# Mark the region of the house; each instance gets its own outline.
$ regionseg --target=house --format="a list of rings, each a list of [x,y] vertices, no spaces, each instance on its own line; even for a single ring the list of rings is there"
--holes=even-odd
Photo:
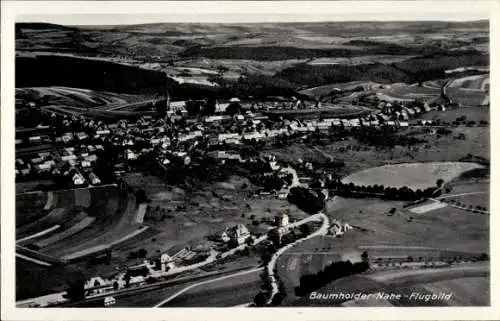
[[[42,140],[41,136],[31,136],[33,137],[29,137],[29,142],[33,144],[37,144],[42,142]]]
[[[133,160],[137,159],[138,155],[131,150],[129,149],[128,148],[125,152],[125,159],[129,160]]]
[[[85,179],[84,178],[81,174],[74,169],[72,170],[71,170],[69,174],[72,180],[73,184],[77,186],[82,185],[85,183]]]
[[[224,242],[232,242],[238,245],[244,244],[245,241],[251,236],[249,231],[247,227],[243,224],[239,224],[232,227],[228,228],[222,233],[221,238]]]
[[[69,155],[66,155],[61,157],[61,160],[66,161],[72,160],[76,160],[77,158],[77,156],[73,154]]]
[[[109,129],[103,129],[105,130],[100,130],[96,131],[96,135],[101,136],[105,136],[110,134],[111,133]]]
[[[92,171],[89,175],[89,178],[91,182],[93,185],[97,185],[101,183],[101,181]]]
[[[88,137],[89,136],[85,133],[83,132],[79,132],[75,134],[78,140],[82,141],[83,140],[87,139]]]
[[[275,217],[275,225],[278,227],[285,227],[289,225],[289,217],[286,213],[282,213],[282,214]]]

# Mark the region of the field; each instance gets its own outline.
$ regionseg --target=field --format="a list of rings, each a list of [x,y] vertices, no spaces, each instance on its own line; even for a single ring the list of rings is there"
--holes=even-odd
[[[489,105],[489,74],[484,74],[482,75],[476,75],[459,78],[453,80],[446,86],[446,93],[450,98],[464,106],[482,106]]]
[[[481,91],[469,90],[465,90],[461,88],[447,88],[446,92],[449,97],[454,101],[459,103],[463,106],[485,106],[489,105],[489,94]]]
[[[319,86],[328,84],[362,80],[389,83],[415,83],[423,74],[425,79],[439,78],[447,70],[463,66],[482,66],[488,64],[488,56],[482,51],[473,51],[469,48],[484,48],[488,43],[488,25],[482,21],[471,23],[452,23],[444,25],[438,21],[423,25],[419,23],[342,23],[236,24],[232,25],[200,24],[155,24],[128,26],[82,28],[45,24],[16,24],[16,49],[19,54],[16,72],[16,87],[35,87],[55,85],[88,88],[104,91],[134,93],[164,91],[165,73],[176,75],[182,74],[188,79],[205,80],[216,72],[221,74],[222,78],[235,80],[242,76],[256,75],[267,76],[278,87],[281,82],[292,83],[298,91],[305,86]],[[173,95],[187,95],[170,82],[167,87]],[[76,80],[71,80],[71,75],[77,73],[87,75]],[[94,70],[106,70],[106,78],[99,74]],[[121,78],[138,80],[134,82],[123,82]],[[201,98],[208,93],[200,92]]]
[[[316,293],[321,294],[359,293],[366,294],[371,294],[372,298],[368,301],[360,299],[355,302],[351,300],[335,297],[324,299],[315,299],[308,295],[286,305],[293,306],[377,306],[484,306],[489,305],[489,268],[487,264],[476,263],[468,266],[421,270],[413,270],[391,271],[352,276],[336,280],[317,290]],[[412,296],[412,293],[418,293],[422,295],[431,294],[439,295],[444,291],[452,294],[450,299],[442,297],[434,300],[429,300]],[[378,296],[379,292],[390,294],[399,294],[402,296],[385,299]],[[466,287],[473,282],[478,282],[474,287]]]
[[[239,224],[244,224],[254,233],[266,233],[269,227],[260,221],[265,220],[274,220],[275,215],[287,211],[291,217],[297,219],[305,218],[306,214],[285,200],[279,200],[274,197],[252,197],[255,188],[248,180],[239,176],[231,176],[224,181],[203,184],[192,191],[187,190],[177,187],[166,187],[164,182],[156,177],[142,175],[138,173],[128,173],[125,178],[130,186],[144,188],[146,194],[151,201],[144,217],[144,223],[153,225],[160,233],[154,237],[158,240],[152,244],[148,244],[146,248],[149,252],[163,251],[177,244],[190,244],[194,246],[205,243],[209,235],[221,233],[225,228]],[[165,220],[160,219],[165,214]],[[257,220],[257,225],[251,224]]]
[[[403,202],[385,201],[374,199],[350,199],[336,196],[327,203],[327,214],[334,219],[338,219],[358,228],[349,231],[336,241],[335,248],[349,247],[365,245],[387,245],[424,246],[434,248],[446,248],[447,250],[478,253],[489,252],[489,216],[483,215],[449,206],[417,214],[402,206]],[[393,215],[389,215],[389,211],[393,208],[397,209]],[[408,221],[411,216],[412,220]]]
[[[333,107],[327,107],[316,109],[305,109],[283,110],[270,110],[263,113],[270,117],[277,117],[281,116],[283,117],[306,118],[330,117],[341,118],[352,118],[361,117],[369,114],[371,110],[367,108],[358,106],[337,106]]]
[[[444,112],[436,111],[431,111],[422,115],[420,118],[424,119],[433,120],[437,120],[452,123],[458,118],[464,116],[466,117],[466,121],[474,121],[477,125],[481,121],[487,121],[489,124],[490,118],[490,108],[485,106],[478,106],[474,107],[465,107],[449,109]]]
[[[372,185],[379,184],[392,187],[400,187],[407,186],[414,189],[423,189],[435,186],[437,179],[441,178],[446,182],[458,176],[462,173],[482,166],[473,163],[443,162],[444,163],[433,162],[429,163],[416,163],[389,165],[368,169],[348,176],[341,181],[344,183],[353,183],[356,185]]]
[[[384,95],[380,98],[382,99],[386,97],[390,100],[416,100],[414,99],[423,100],[428,100],[439,97],[440,93],[440,89],[435,89],[427,87],[421,87],[413,85],[399,84],[391,84],[388,90],[384,90],[378,91]]]
[[[479,75],[469,76],[461,78],[455,79],[449,83],[449,88],[459,88],[465,91],[489,91],[489,74],[485,74],[483,75]]]

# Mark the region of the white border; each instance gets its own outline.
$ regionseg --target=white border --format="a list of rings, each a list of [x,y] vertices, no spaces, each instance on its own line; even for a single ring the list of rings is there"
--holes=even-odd
[[[267,320],[271,319],[302,320],[352,319],[391,320],[404,320],[408,319],[431,320],[497,319],[500,315],[500,306],[496,299],[500,298],[498,286],[500,266],[499,262],[500,244],[498,234],[498,215],[500,207],[498,199],[491,192],[491,262],[492,306],[488,308],[302,308],[250,309],[236,308],[218,309],[214,308],[138,309],[15,309],[14,246],[15,217],[14,164],[14,24],[16,17],[27,14],[50,15],[67,15],[71,13],[88,14],[164,14],[169,16],[182,15],[186,23],[186,12],[191,12],[194,19],[204,16],[232,17],[227,12],[238,13],[236,22],[244,20],[242,14],[265,14],[265,12],[287,14],[297,20],[304,16],[330,13],[334,16],[352,17],[354,13],[364,13],[359,19],[348,18],[343,20],[423,20],[422,16],[437,20],[435,12],[441,14],[445,20],[452,20],[464,12],[472,15],[490,13],[491,41],[491,88],[499,88],[500,82],[499,66],[498,22],[500,4],[496,1],[429,1],[391,2],[387,1],[311,2],[298,1],[286,2],[281,1],[267,2],[227,2],[205,1],[196,3],[179,1],[167,2],[75,1],[1,1],[1,38],[2,42],[1,63],[1,193],[1,287],[1,320],[80,320],[84,319],[103,320],[200,320]],[[493,124],[499,124],[499,111],[491,108],[491,164],[498,164],[494,146],[500,135],[500,129]],[[491,178],[493,192],[500,177],[496,167],[492,165]],[[500,101],[498,91],[491,90],[491,106]]]

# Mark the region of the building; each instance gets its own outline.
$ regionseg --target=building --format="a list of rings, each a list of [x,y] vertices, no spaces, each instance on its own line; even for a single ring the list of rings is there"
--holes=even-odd
[[[286,213],[282,213],[284,214],[278,215],[275,218],[275,225],[278,227],[285,227],[289,225],[289,217]]]
[[[89,174],[89,178],[91,182],[93,185],[97,185],[101,183],[101,181],[98,177],[97,175],[92,172]]]
[[[231,242],[238,245],[244,244],[247,239],[251,236],[249,231],[247,227],[246,226],[242,224],[238,224],[238,225],[228,228],[222,233],[221,238],[224,242]]]

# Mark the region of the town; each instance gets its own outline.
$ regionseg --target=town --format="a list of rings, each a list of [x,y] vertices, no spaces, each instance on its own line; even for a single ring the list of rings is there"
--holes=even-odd
[[[280,36],[283,30],[273,25],[206,25],[207,30],[190,25],[163,24],[122,26],[106,29],[23,23],[16,24],[16,131],[15,135],[16,227],[16,306],[23,307],[135,307],[414,306],[403,293],[429,292],[436,300],[419,299],[418,305],[489,305],[489,125],[490,94],[487,23],[479,21],[446,24],[417,22],[417,28],[402,22],[391,24],[372,22],[380,33],[405,32],[411,35],[390,43],[379,39],[370,29],[353,24],[290,24],[291,41]],[[68,49],[50,41],[52,53],[46,53],[44,38],[81,40],[80,45]],[[450,288],[458,289],[456,302],[435,294]],[[111,41],[122,34],[144,50]],[[478,280],[477,288],[459,292],[470,279]],[[452,37],[435,45],[445,29]],[[88,39],[106,46],[89,49]],[[162,40],[172,52],[162,52]],[[166,32],[165,39],[150,38]]]

